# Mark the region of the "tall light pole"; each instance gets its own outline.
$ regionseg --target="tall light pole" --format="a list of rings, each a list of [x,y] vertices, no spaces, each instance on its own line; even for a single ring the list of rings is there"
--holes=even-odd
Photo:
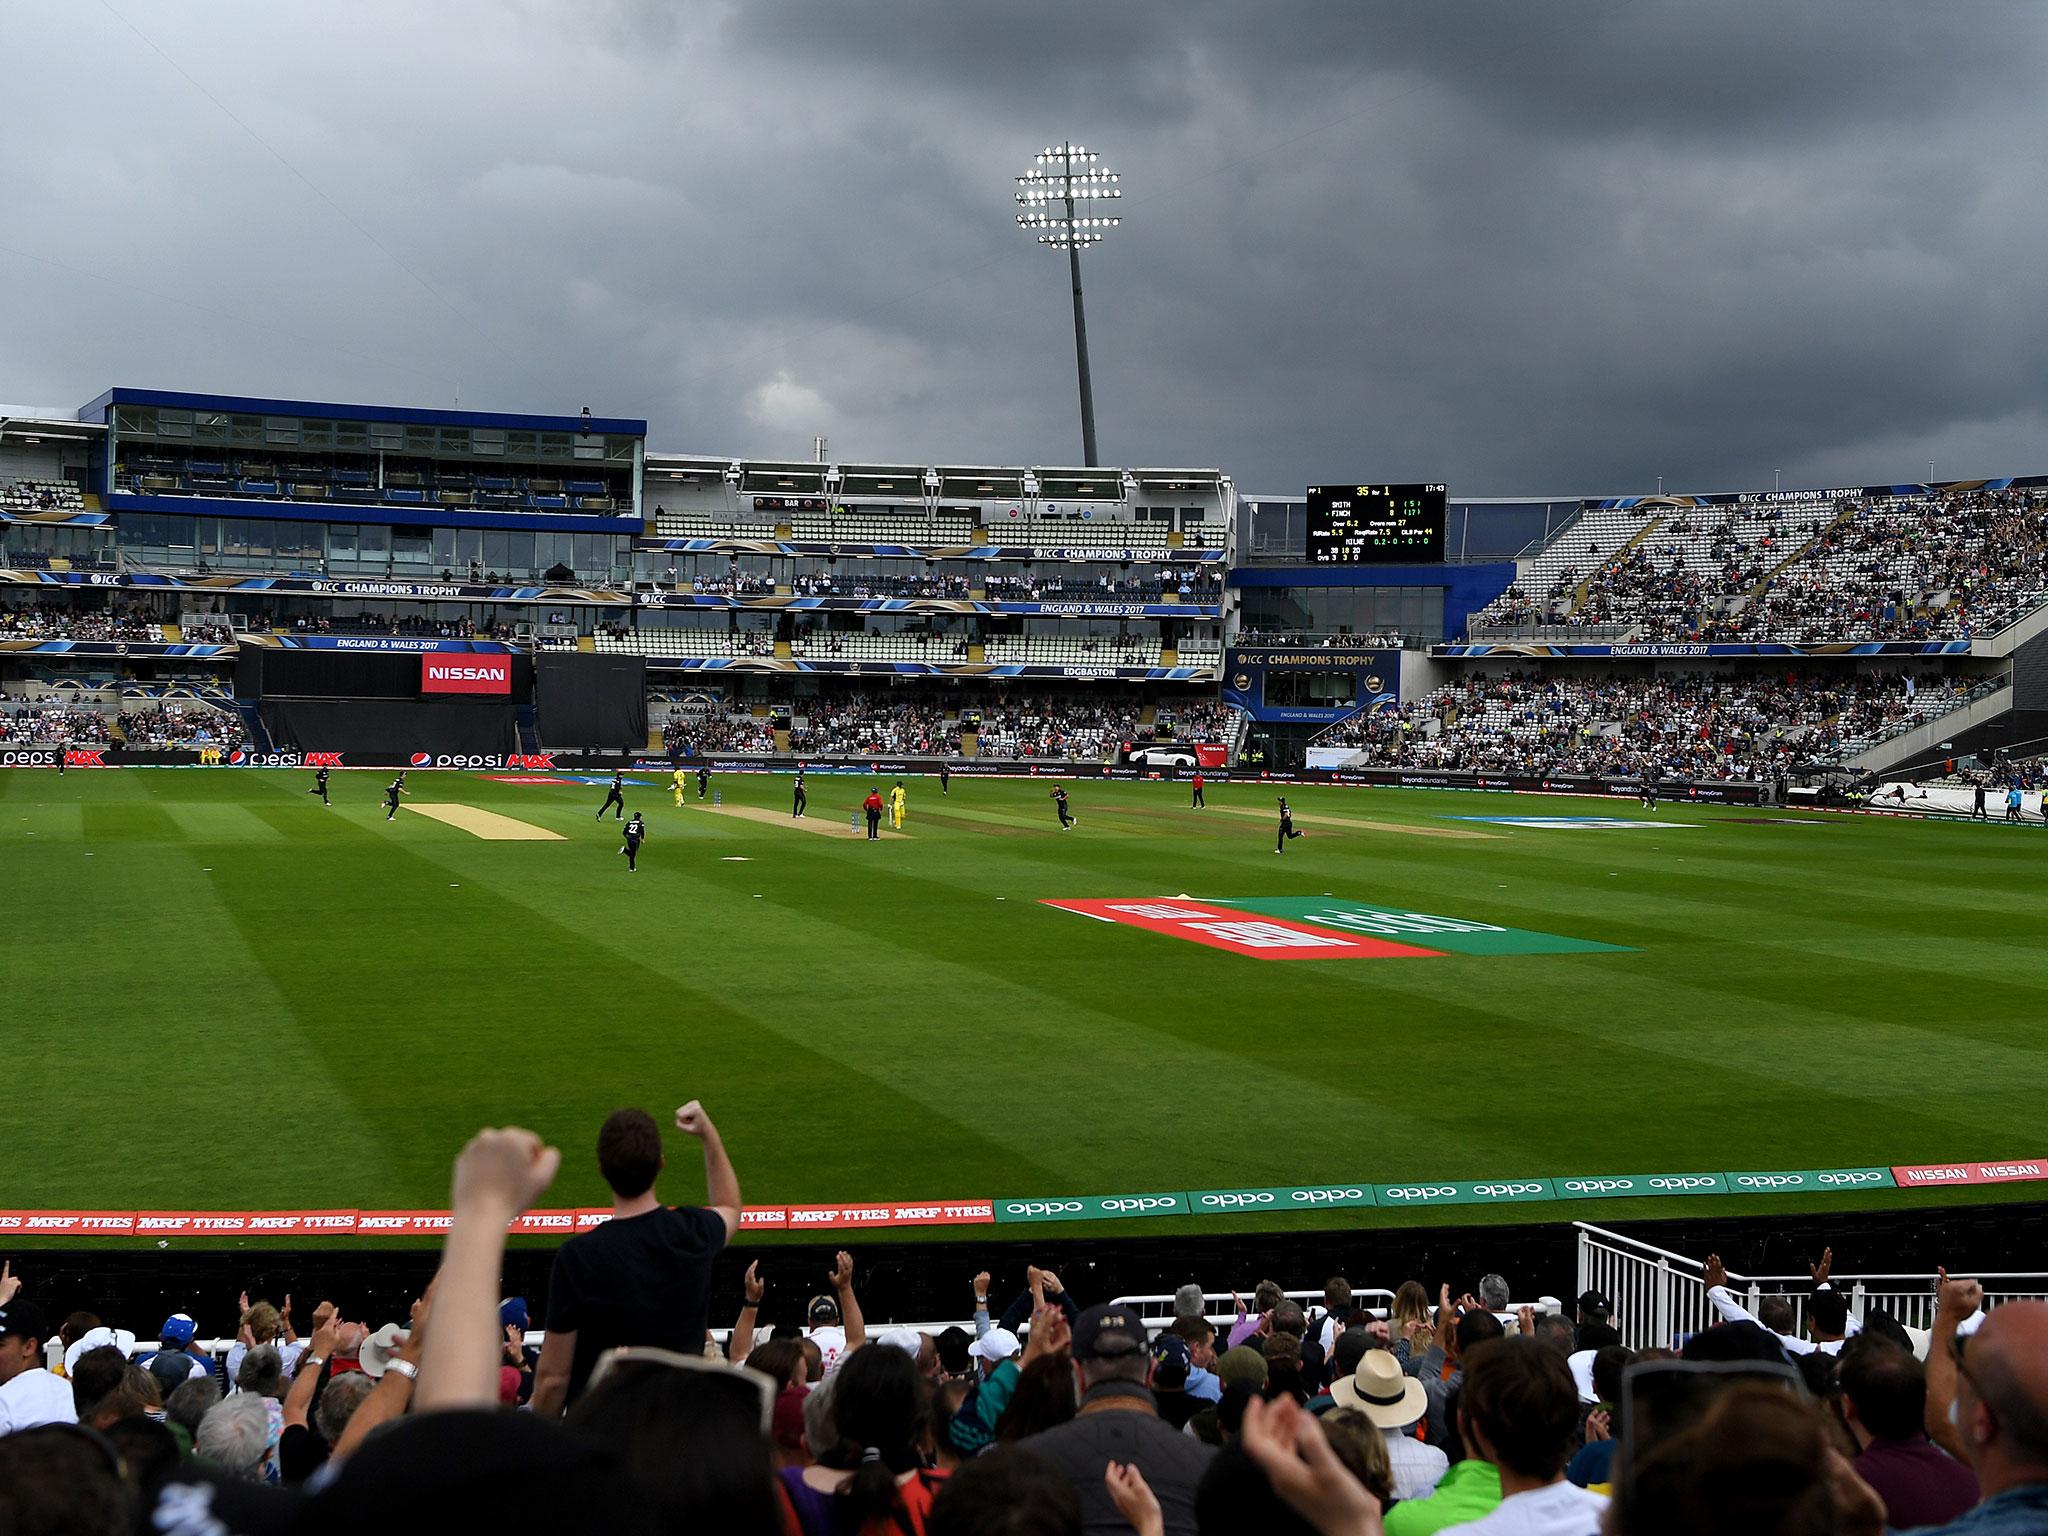
[[[1017,178],[1016,200],[1022,210],[1017,217],[1018,226],[1035,233],[1040,243],[1065,250],[1069,255],[1085,465],[1098,466],[1091,377],[1078,252],[1081,248],[1101,242],[1120,219],[1092,212],[1097,203],[1121,197],[1118,175],[1106,168],[1098,168],[1099,155],[1069,141],[1044,149],[1029,172]]]

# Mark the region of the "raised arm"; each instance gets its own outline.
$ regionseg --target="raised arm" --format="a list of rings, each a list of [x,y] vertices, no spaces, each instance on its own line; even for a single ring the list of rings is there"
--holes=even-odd
[[[308,1353],[303,1357],[283,1404],[282,1423],[286,1426],[307,1426],[327,1366],[340,1342],[337,1320],[331,1317],[314,1331]]]
[[[407,1335],[376,1385],[351,1414],[342,1435],[330,1453],[333,1461],[344,1461],[380,1425],[407,1412],[414,1403],[419,1364],[426,1339],[430,1302],[424,1298],[413,1304]],[[429,1296],[435,1287],[430,1283]]]
[[[864,1320],[853,1283],[853,1261],[849,1252],[842,1250],[837,1254],[830,1280],[837,1297],[841,1315],[841,1322],[846,1334],[848,1353],[867,1342]]]
[[[502,1341],[498,1321],[498,1285],[509,1224],[551,1183],[559,1167],[560,1153],[530,1131],[511,1128],[479,1132],[456,1160],[452,1185],[452,1221],[436,1283],[435,1320],[422,1358],[419,1408],[490,1408],[496,1405]]]
[[[691,1100],[676,1111],[677,1128],[702,1141],[707,1194],[705,1204],[724,1219],[729,1243],[739,1230],[743,1204],[739,1181],[716,1126],[697,1100]]]
[[[728,1357],[734,1365],[743,1364],[752,1350],[759,1305],[765,1292],[765,1283],[758,1275],[758,1261],[752,1261],[748,1266],[743,1279],[744,1301],[729,1341]]]
[[[1957,1367],[1953,1348],[1960,1324],[1976,1312],[1982,1301],[1982,1285],[1974,1280],[1951,1280],[1944,1269],[1938,1271],[1936,1312],[1926,1358],[1926,1396],[1923,1423],[1929,1438],[1954,1458],[1967,1462],[1964,1444],[1949,1415],[1956,1396]]]

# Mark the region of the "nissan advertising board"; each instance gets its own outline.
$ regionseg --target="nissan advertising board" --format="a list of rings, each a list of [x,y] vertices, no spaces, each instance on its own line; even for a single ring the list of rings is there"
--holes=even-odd
[[[426,694],[483,694],[506,695],[512,691],[512,657],[504,655],[427,653],[421,656],[421,693]]]

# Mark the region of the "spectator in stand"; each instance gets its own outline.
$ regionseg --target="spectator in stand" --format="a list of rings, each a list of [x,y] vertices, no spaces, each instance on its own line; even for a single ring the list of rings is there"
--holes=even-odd
[[[1967,1460],[1976,1474],[1984,1499],[1974,1510],[1919,1536],[2033,1536],[2048,1529],[2048,1303],[2015,1300],[1996,1307],[1966,1340],[1960,1329],[1979,1313],[1984,1293],[1976,1281],[1951,1281],[1943,1273],[1927,1359],[1925,1428],[1936,1443]]]
[[[284,1307],[280,1309],[263,1300],[251,1305],[245,1292],[240,1299],[240,1323],[236,1343],[230,1347],[224,1363],[225,1376],[230,1383],[237,1381],[244,1357],[253,1348],[264,1345],[274,1345],[278,1351],[284,1375],[290,1378],[306,1348],[305,1341],[299,1340],[290,1327],[290,1296],[286,1297]]]
[[[137,1358],[137,1363],[154,1374],[165,1397],[192,1376],[209,1376],[213,1374],[213,1361],[195,1344],[196,1324],[189,1314],[179,1312],[168,1317],[159,1332],[159,1348]]]
[[[702,1142],[708,1206],[667,1208],[653,1192],[664,1162],[660,1132],[651,1116],[638,1109],[618,1110],[606,1121],[598,1140],[598,1166],[614,1194],[612,1220],[565,1241],[557,1253],[549,1289],[546,1335],[535,1377],[531,1408],[540,1418],[553,1419],[581,1393],[599,1354],[620,1345],[651,1345],[689,1354],[701,1353],[707,1328],[711,1263],[738,1229],[742,1201],[738,1180],[714,1123],[695,1099],[676,1110],[676,1128]]]
[[[1719,1255],[1708,1254],[1702,1269],[1708,1301],[1724,1321],[1758,1324],[1772,1332],[1788,1356],[1796,1357],[1816,1353],[1835,1355],[1841,1351],[1847,1337],[1860,1330],[1860,1323],[1849,1314],[1846,1299],[1828,1283],[1832,1264],[1832,1249],[1825,1249],[1819,1264],[1808,1265],[1815,1289],[1808,1298],[1806,1314],[1810,1338],[1799,1337],[1792,1327],[1793,1309],[1781,1298],[1767,1298],[1756,1315],[1736,1301],[1727,1284],[1727,1273]]]
[[[1403,1501],[1429,1498],[1450,1467],[1444,1450],[1415,1438],[1415,1430],[1426,1415],[1428,1399],[1423,1383],[1405,1374],[1391,1350],[1360,1347],[1351,1373],[1332,1382],[1331,1395],[1336,1407],[1358,1410],[1385,1440],[1395,1497]],[[1347,1333],[1339,1344],[1348,1344],[1356,1333]],[[1339,1361],[1351,1351],[1340,1348]]]
[[[1856,1472],[1875,1490],[1885,1505],[1887,1524],[1896,1528],[1938,1525],[1955,1519],[1980,1502],[1978,1482],[1968,1466],[1941,1452],[1925,1435],[1926,1370],[1907,1349],[1868,1333],[1843,1350],[1837,1379],[1842,1417],[1857,1445]]]
[[[1073,1490],[1051,1462],[1024,1449],[1012,1445],[966,1463],[947,1478],[933,1503],[926,1536],[1078,1536],[1082,1529],[1080,1504]]]
[[[1819,1414],[1808,1404],[1776,1386],[1743,1382],[1718,1394],[1697,1421],[1660,1440],[1644,1453],[1632,1476],[1621,1484],[1605,1529],[1608,1536],[1789,1536],[1810,1532],[1830,1536],[1880,1536],[1886,1526],[1880,1503],[1831,1443]],[[1590,1523],[1561,1528],[1592,1531]]]
[[[1073,1487],[1082,1505],[1084,1531],[1110,1533],[1126,1529],[1104,1476],[1112,1465],[1137,1468],[1158,1503],[1167,1536],[1192,1536],[1195,1531],[1194,1493],[1214,1453],[1162,1420],[1148,1385],[1147,1329],[1134,1311],[1117,1304],[1102,1304],[1083,1311],[1072,1330],[1073,1371],[1080,1405],[1072,1422],[1019,1443],[1056,1464]]]
[[[1215,1372],[1217,1356],[1215,1327],[1204,1317],[1177,1317],[1169,1330],[1186,1340],[1190,1350],[1191,1370],[1185,1387],[1190,1395],[1210,1404],[1220,1401],[1222,1386]]]
[[[811,1467],[784,1469],[779,1475],[804,1536],[839,1536],[871,1530],[921,1530],[944,1475],[924,1469],[921,1448],[926,1409],[914,1360],[903,1350],[874,1344],[851,1351],[833,1379],[831,1418],[837,1441],[821,1449]]]
[[[10,1265],[0,1271],[0,1436],[41,1425],[76,1423],[77,1411],[72,1384],[48,1370],[43,1364],[42,1343],[50,1334],[49,1324],[37,1304],[18,1295],[22,1279],[12,1274]]]
[[[1478,1457],[1498,1470],[1500,1501],[1492,1511],[1466,1525],[1449,1527],[1476,1536],[1590,1536],[1597,1530],[1608,1499],[1565,1481],[1564,1468],[1578,1424],[1578,1395],[1562,1356],[1536,1339],[1516,1335],[1482,1343],[1471,1352],[1458,1411],[1462,1439]]]
[[[278,1482],[276,1448],[281,1426],[273,1420],[270,1400],[248,1393],[227,1397],[209,1410],[200,1424],[194,1452],[231,1478],[251,1482]]]

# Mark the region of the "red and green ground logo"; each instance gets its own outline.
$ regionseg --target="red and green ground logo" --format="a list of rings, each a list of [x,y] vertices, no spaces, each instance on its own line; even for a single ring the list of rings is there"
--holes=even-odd
[[[1622,952],[1624,947],[1459,918],[1331,898],[1247,898],[1195,899],[1184,896],[1124,899],[1047,900],[1043,904],[1111,923],[1136,927],[1256,958],[1293,960],[1433,958],[1448,954],[1509,955]]]

